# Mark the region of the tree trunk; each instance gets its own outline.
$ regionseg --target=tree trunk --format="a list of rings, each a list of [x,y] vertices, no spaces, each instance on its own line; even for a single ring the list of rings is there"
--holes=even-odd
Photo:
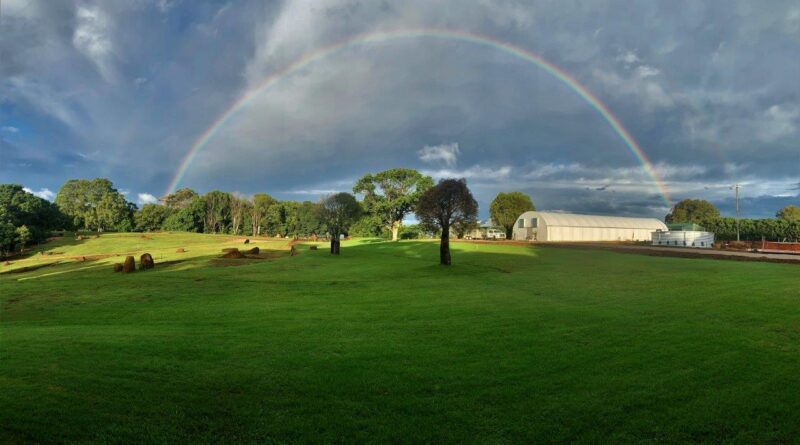
[[[511,240],[513,236],[513,226],[509,226],[511,227],[505,227],[506,237],[507,240]]]
[[[335,254],[338,255],[340,254],[340,239],[338,236],[335,242]]]
[[[451,265],[451,258],[449,246],[449,227],[443,227],[442,230],[440,245],[440,265]]]
[[[393,222],[391,227],[392,237],[392,241],[397,241],[399,238],[399,232],[401,225],[401,221],[397,221]]]
[[[331,238],[330,253],[333,255],[339,255],[340,253],[340,241],[339,234],[331,234]]]

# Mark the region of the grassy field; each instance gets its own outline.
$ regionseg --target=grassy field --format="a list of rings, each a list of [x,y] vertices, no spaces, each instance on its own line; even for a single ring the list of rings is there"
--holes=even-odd
[[[406,442],[508,443],[533,442],[794,442],[800,435],[800,267],[793,265],[650,257],[599,251],[455,243],[452,268],[438,267],[438,245],[425,242],[346,242],[339,258],[299,245],[299,256],[288,257],[286,241],[257,241],[256,246],[276,252],[270,259],[219,261],[220,248],[241,245],[234,237],[183,234],[154,234],[147,240],[138,235],[105,235],[83,241],[61,240],[43,246],[45,252],[0,268],[0,443],[141,443]],[[156,270],[125,275],[111,272],[119,257],[77,260],[73,256],[146,251],[156,257]]]

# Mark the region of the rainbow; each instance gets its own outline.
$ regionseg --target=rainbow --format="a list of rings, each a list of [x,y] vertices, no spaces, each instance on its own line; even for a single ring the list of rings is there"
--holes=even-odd
[[[223,126],[239,111],[247,106],[254,98],[284,77],[296,71],[349,47],[360,45],[379,44],[387,41],[401,39],[431,38],[453,40],[491,48],[528,62],[542,69],[567,86],[602,116],[636,158],[653,181],[665,204],[671,208],[671,199],[663,181],[644,151],[615,115],[595,96],[567,72],[536,54],[527,50],[494,38],[464,31],[424,28],[426,29],[405,29],[361,34],[308,53],[281,69],[271,74],[254,87],[246,91],[235,101],[204,131],[198,136],[180,163],[175,175],[168,185],[166,194],[173,193],[185,175],[197,155]]]

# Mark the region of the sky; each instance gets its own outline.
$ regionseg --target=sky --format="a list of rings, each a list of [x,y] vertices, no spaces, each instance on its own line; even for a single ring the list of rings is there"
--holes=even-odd
[[[415,168],[436,178],[466,177],[485,219],[491,199],[499,192],[518,190],[529,194],[539,210],[664,217],[669,208],[654,179],[599,110],[556,75],[497,46],[434,35],[431,30],[473,35],[535,54],[571,77],[608,109],[641,148],[672,202],[685,198],[709,199],[728,215],[735,214],[733,184],[741,184],[741,215],[768,218],[786,204],[800,205],[800,4],[796,1],[655,1],[377,0],[197,1],[179,0],[2,0],[0,7],[0,183],[18,183],[49,200],[66,179],[108,177],[132,201],[143,205],[166,193],[196,140],[208,136],[176,184],[202,192],[218,189],[246,194],[266,192],[281,199],[314,200],[334,191],[349,191],[356,179],[366,173],[397,167]],[[404,37],[367,39],[326,53],[324,49],[359,35],[400,34]],[[234,111],[213,132],[207,132],[229,109]],[[233,107],[243,96],[248,99],[242,107]]]

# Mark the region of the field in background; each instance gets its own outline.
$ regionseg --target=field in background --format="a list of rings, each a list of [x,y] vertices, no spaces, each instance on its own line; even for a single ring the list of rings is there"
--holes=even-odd
[[[182,268],[193,267],[207,263],[210,259],[220,257],[224,248],[237,248],[243,251],[256,247],[265,252],[274,252],[275,256],[288,255],[290,247],[290,240],[286,239],[252,238],[227,235],[217,235],[177,232],[165,233],[110,233],[106,234],[57,237],[46,243],[32,249],[23,256],[10,259],[9,264],[0,264],[0,275],[5,273],[14,274],[37,270],[41,272],[14,278],[36,278],[50,273],[59,274],[98,269],[112,270],[113,263],[122,263],[127,255],[134,256],[138,266],[139,256],[144,253],[150,253],[158,265],[167,264],[172,267],[181,264]],[[245,239],[249,239],[250,243],[245,245]],[[177,252],[181,248],[185,252]]]
[[[797,265],[650,257],[595,250],[455,243],[452,268],[438,267],[438,245],[428,242],[345,242],[339,259],[300,244],[297,256],[289,257],[287,240],[258,240],[254,245],[277,253],[268,259],[219,261],[222,247],[244,247],[239,237],[189,234],[130,234],[55,241],[41,247],[52,255],[35,254],[0,270],[0,442],[219,443],[398,441],[452,442],[681,441],[788,442],[799,436],[800,386],[800,291]],[[145,251],[156,257],[156,270],[125,275],[110,270],[122,257],[91,258],[100,255]],[[9,271],[57,263],[25,272]]]

